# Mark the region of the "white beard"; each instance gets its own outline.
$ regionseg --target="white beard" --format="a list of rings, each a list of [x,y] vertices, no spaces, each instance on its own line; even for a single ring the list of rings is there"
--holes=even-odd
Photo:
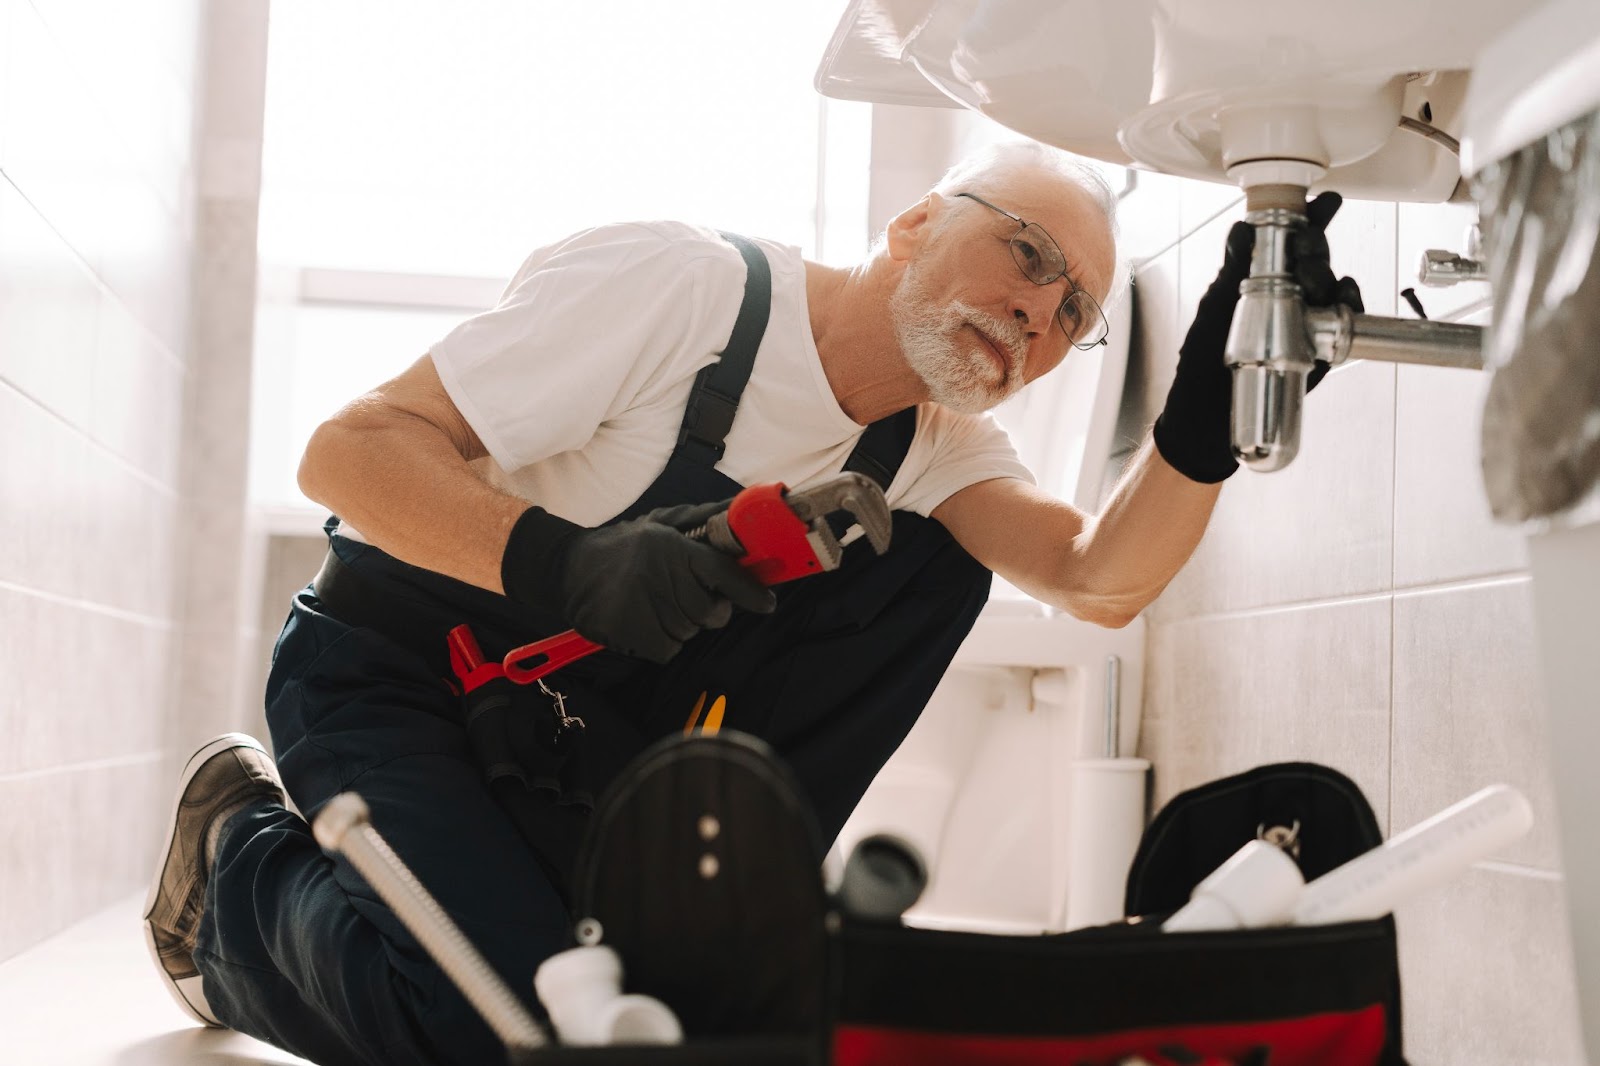
[[[908,269],[890,299],[890,310],[895,333],[908,364],[928,388],[932,400],[961,413],[981,413],[1001,403],[1021,387],[1027,340],[1017,326],[957,300],[941,310],[913,271]],[[999,344],[1008,358],[1005,372],[997,377],[992,357],[981,343],[964,351],[957,335],[962,327],[971,324]]]

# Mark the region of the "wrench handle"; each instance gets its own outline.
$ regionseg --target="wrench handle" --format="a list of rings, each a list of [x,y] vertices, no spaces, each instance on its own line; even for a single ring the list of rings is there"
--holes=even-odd
[[[738,562],[764,584],[770,586],[832,568],[819,557],[809,535],[811,530],[785,502],[786,485],[776,483],[746,488],[735,496],[726,512],[712,517],[707,526],[687,534],[695,539],[704,539],[720,550],[743,554]],[[571,630],[511,650],[502,661],[504,676],[516,684],[531,684],[572,662],[602,649],[601,645],[579,635],[576,630]],[[471,654],[461,656],[471,666]]]
[[[504,675],[516,684],[530,684],[572,662],[603,649],[601,645],[581,636],[575,629],[564,632],[514,649],[507,654],[503,661]]]

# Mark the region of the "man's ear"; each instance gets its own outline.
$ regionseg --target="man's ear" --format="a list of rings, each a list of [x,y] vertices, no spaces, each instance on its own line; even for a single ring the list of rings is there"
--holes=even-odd
[[[935,220],[947,205],[940,193],[931,192],[890,220],[886,228],[886,245],[891,258],[900,261],[909,260],[927,239]]]

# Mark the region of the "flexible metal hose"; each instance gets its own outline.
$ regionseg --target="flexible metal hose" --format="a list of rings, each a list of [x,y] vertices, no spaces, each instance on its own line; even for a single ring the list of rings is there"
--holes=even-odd
[[[547,1046],[547,1039],[535,1019],[371,825],[367,805],[355,793],[342,793],[328,802],[313,824],[313,833],[321,846],[344,855],[424,947],[509,1049],[522,1050]]]

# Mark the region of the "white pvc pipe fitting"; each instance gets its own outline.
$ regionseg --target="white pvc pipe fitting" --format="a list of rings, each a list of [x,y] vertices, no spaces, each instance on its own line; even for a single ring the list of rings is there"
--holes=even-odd
[[[682,1042],[682,1029],[676,1017],[666,1005],[651,997],[633,994],[621,995],[621,962],[615,952],[605,945],[573,948],[547,959],[535,973],[534,988],[563,1044],[589,1046],[617,1044],[673,1044]]]
[[[1168,932],[1189,932],[1261,927],[1288,924],[1304,886],[1303,877],[1296,862],[1276,846],[1259,840],[1251,840],[1196,887],[1189,902],[1164,922],[1161,929]]]

